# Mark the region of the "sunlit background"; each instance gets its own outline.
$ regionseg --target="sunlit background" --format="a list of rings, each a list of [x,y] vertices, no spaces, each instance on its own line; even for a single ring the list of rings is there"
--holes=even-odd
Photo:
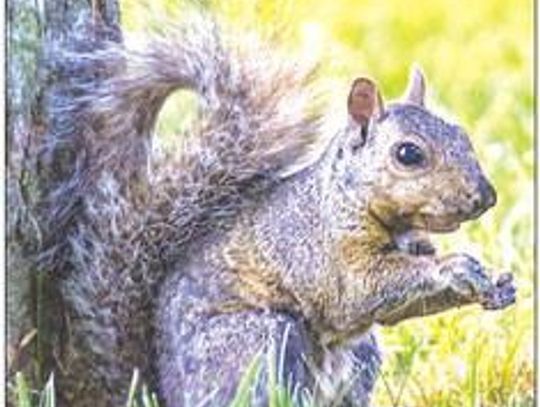
[[[480,258],[497,270],[510,270],[515,273],[518,289],[518,304],[502,312],[487,312],[473,306],[441,315],[403,323],[393,328],[378,329],[385,354],[382,377],[378,381],[373,406],[533,406],[533,195],[533,0],[485,0],[481,1],[419,0],[412,2],[393,0],[244,1],[239,0],[211,6],[235,24],[269,28],[284,23],[290,33],[286,45],[308,57],[320,57],[323,61],[323,74],[330,89],[336,88],[332,97],[344,105],[347,86],[355,76],[367,73],[378,81],[387,100],[398,97],[405,87],[410,65],[415,62],[422,66],[429,80],[430,104],[458,119],[469,131],[480,162],[498,191],[498,205],[478,221],[466,226],[451,236],[440,238],[443,251],[466,251]],[[156,24],[160,16],[178,12],[177,1],[154,1],[143,6],[136,0],[121,1],[124,28],[133,31]],[[178,109],[185,101],[168,103],[158,126],[163,133],[180,132],[186,119],[179,116]]]

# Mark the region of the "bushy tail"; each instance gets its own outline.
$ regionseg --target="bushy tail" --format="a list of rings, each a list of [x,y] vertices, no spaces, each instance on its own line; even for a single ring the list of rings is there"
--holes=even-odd
[[[58,282],[64,302],[67,339],[66,354],[61,358],[59,391],[68,405],[115,405],[123,403],[133,369],[140,368],[148,380],[151,374],[153,297],[155,288],[171,264],[182,255],[186,244],[217,227],[227,227],[239,211],[279,180],[280,174],[307,153],[319,130],[313,89],[314,69],[294,62],[252,38],[226,34],[212,18],[199,13],[191,16],[181,25],[149,39],[144,45],[135,48],[122,44],[116,33],[101,29],[93,23],[75,27],[76,37],[68,39],[61,52],[51,52],[49,59],[50,71],[56,83],[50,95],[50,123],[40,159],[44,194],[40,209],[44,247],[40,257],[40,268],[49,272]],[[152,136],[157,116],[166,98],[177,89],[191,89],[200,97],[200,121],[189,140],[178,140],[178,148],[165,154],[156,152],[152,145]]]

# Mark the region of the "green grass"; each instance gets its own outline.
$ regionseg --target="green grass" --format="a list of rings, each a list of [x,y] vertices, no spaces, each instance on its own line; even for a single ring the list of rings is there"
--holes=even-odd
[[[239,0],[219,7],[233,20],[240,21],[254,16],[268,26],[286,15],[290,32],[290,46],[308,55],[317,54],[324,58],[323,74],[339,107],[344,104],[348,85],[354,77],[366,73],[378,80],[387,99],[399,96],[405,85],[410,65],[415,61],[421,65],[428,76],[432,103],[443,107],[467,127],[482,166],[493,182],[498,193],[498,205],[480,219],[452,235],[439,238],[438,245],[443,252],[466,251],[480,258],[497,270],[510,270],[515,273],[518,290],[517,304],[501,312],[485,312],[473,306],[431,317],[402,323],[395,327],[378,329],[385,356],[382,373],[375,390],[373,406],[454,407],[521,407],[533,405],[534,370],[533,361],[533,158],[532,19],[532,0],[519,0],[509,3],[503,0],[485,0],[481,1],[419,0],[412,2],[397,0],[329,0],[284,2],[260,1]],[[19,406],[53,405],[53,377],[43,392],[30,391],[22,376],[18,376],[15,385]],[[148,12],[135,0],[126,0],[122,2],[124,25],[131,30],[149,25]],[[179,132],[186,122],[178,122],[177,104],[167,103],[159,124],[161,133]],[[134,377],[129,407],[156,407],[148,390],[145,397],[135,398],[135,389],[141,389],[138,377]],[[271,397],[274,406],[285,407],[293,405],[286,391],[277,389]],[[153,1],[150,6],[155,14],[175,9],[174,1]],[[243,382],[234,403],[235,407],[245,405],[250,388]],[[246,373],[247,380],[254,374],[252,366]],[[276,18],[276,10],[285,9]]]
[[[15,377],[15,385],[11,390],[17,407],[56,407],[54,377],[52,373],[43,390],[32,390],[23,374],[19,372]],[[229,407],[250,407],[253,393],[253,388],[260,374],[262,366],[262,354],[254,358],[241,379],[234,398],[229,404]],[[138,370],[134,370],[127,397],[125,407],[160,407],[155,393],[151,392],[142,381]],[[294,396],[285,388],[278,383],[274,358],[268,357],[269,374],[270,380],[268,381],[269,407],[295,407]],[[309,407],[305,402],[304,406]]]
[[[12,390],[15,396],[16,404],[17,407],[55,407],[56,405],[54,374],[51,374],[44,387],[41,391],[33,390],[29,387],[26,379],[22,373],[17,373],[15,377],[15,388]]]

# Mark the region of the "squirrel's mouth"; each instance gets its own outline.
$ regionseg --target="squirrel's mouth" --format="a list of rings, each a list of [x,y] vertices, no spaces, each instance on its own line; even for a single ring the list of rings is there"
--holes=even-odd
[[[418,221],[413,221],[411,224],[411,229],[422,230],[431,233],[449,233],[454,232],[458,230],[461,224],[462,220],[451,219],[447,217],[442,217],[428,216],[422,215],[424,216],[420,216]]]
[[[406,216],[394,216],[390,220],[386,220],[374,211],[370,211],[371,215],[377,222],[392,238],[392,246],[396,249],[403,252],[414,255],[435,255],[436,249],[429,238],[429,234],[438,234],[451,233],[458,230],[463,220],[454,217],[442,216],[436,216],[424,214],[417,214]]]
[[[370,211],[374,219],[386,230],[392,234],[399,234],[411,231],[422,231],[430,233],[449,233],[457,231],[464,220],[446,216],[436,216],[424,214],[416,214],[393,216],[390,220],[386,220],[384,217],[380,216],[374,211]]]
[[[377,202],[370,204],[368,208],[369,213],[377,222],[381,227],[392,235],[397,235],[413,231],[419,231],[437,234],[451,233],[457,231],[462,223],[468,220],[463,211],[456,210],[443,213],[433,213],[423,206],[396,207],[390,204],[389,206],[386,201],[382,203]]]

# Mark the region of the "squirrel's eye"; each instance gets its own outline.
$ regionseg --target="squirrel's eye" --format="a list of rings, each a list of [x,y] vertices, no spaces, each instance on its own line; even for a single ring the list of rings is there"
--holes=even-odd
[[[425,155],[421,148],[417,145],[411,142],[405,142],[400,144],[395,151],[395,156],[398,162],[403,165],[408,167],[415,166],[419,166],[423,164],[425,160]]]

